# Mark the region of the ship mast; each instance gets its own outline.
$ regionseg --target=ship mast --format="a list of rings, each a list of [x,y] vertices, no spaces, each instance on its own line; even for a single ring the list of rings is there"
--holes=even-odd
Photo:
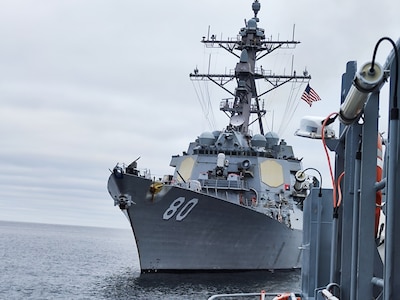
[[[197,70],[189,75],[192,80],[210,80],[232,95],[234,98],[233,104],[229,104],[226,100],[226,105],[222,105],[220,109],[230,115],[230,126],[243,134],[248,134],[251,114],[257,114],[257,118],[259,125],[260,133],[264,136],[264,131],[262,121],[262,116],[266,115],[266,110],[260,104],[260,97],[273,90],[292,80],[301,81],[305,81],[311,79],[307,72],[303,72],[303,76],[299,76],[294,72],[290,75],[278,75],[266,74],[265,70],[261,69],[256,69],[256,61],[271,53],[277,49],[291,49],[301,42],[293,40],[289,41],[278,41],[268,40],[265,38],[264,29],[258,27],[259,18],[257,16],[260,9],[260,2],[256,0],[251,4],[255,16],[246,22],[246,27],[241,28],[239,33],[240,37],[236,40],[217,40],[215,35],[205,38],[204,36],[202,42],[208,47],[221,47],[239,58],[239,62],[237,63],[233,74],[200,74]],[[263,93],[257,94],[255,79],[264,79],[270,83],[272,87]],[[236,78],[237,85],[234,93],[227,89],[224,85]],[[240,56],[233,51],[240,51]]]

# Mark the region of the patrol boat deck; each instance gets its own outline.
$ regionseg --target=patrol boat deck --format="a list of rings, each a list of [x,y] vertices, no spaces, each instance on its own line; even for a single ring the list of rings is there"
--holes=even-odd
[[[312,189],[304,204],[302,287],[299,293],[269,293],[267,298],[264,291],[252,294],[236,294],[231,299],[255,299],[254,295],[261,299],[330,299],[328,300],[400,299],[400,256],[395,254],[400,252],[400,223],[397,215],[400,210],[400,203],[398,199],[400,185],[399,126],[398,88],[400,88],[399,61],[400,38],[395,45],[391,39],[384,37],[377,42],[371,63],[364,64],[357,73],[357,62],[349,61],[342,79],[342,95],[340,111],[326,118],[323,125],[335,121],[338,116],[341,122],[339,138],[325,141],[330,150],[336,153],[335,168],[334,189]],[[384,140],[378,130],[380,95],[380,90],[389,78],[390,82],[389,92],[388,139]],[[393,49],[382,68],[375,60],[376,50],[382,41],[391,42]],[[229,295],[215,295],[208,299],[224,299]],[[382,141],[386,149],[384,155],[382,151]]]

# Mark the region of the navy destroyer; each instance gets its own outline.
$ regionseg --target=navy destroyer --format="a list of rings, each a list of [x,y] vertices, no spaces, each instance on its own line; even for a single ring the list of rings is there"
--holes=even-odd
[[[157,181],[147,172],[138,167],[138,159],[128,165],[117,165],[112,171],[108,183],[108,190],[115,203],[129,219],[135,238],[142,272],[271,270],[300,268],[301,259],[302,230],[302,202],[306,196],[306,190],[295,185],[296,172],[298,181],[307,181],[302,172],[301,159],[296,158],[292,148],[274,132],[264,132],[264,122],[266,111],[260,97],[290,81],[306,83],[311,79],[305,70],[300,76],[293,72],[288,75],[277,75],[258,66],[257,61],[276,50],[295,47],[299,42],[294,40],[280,41],[266,38],[264,29],[258,27],[260,3],[256,0],[251,4],[254,16],[247,21],[236,39],[219,40],[213,35],[202,40],[206,46],[223,48],[239,58],[234,71],[228,74],[202,74],[196,69],[190,76],[192,80],[209,80],[219,85],[231,95],[231,99],[222,100],[220,108],[230,119],[225,129],[218,131],[201,133],[182,155],[173,155],[169,166],[175,168],[173,174],[165,176]],[[265,91],[258,93],[255,82],[260,78],[267,86]],[[260,131],[254,135],[249,127],[255,122]],[[225,83],[235,83],[235,88],[231,92]]]

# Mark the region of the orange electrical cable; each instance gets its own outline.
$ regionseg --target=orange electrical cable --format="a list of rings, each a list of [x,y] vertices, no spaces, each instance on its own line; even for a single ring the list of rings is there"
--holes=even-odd
[[[337,203],[336,194],[336,186],[334,177],[331,164],[330,158],[325,140],[325,128],[326,124],[331,117],[333,116],[337,116],[339,114],[336,112],[329,114],[327,118],[323,121],[322,127],[322,131],[321,136],[322,134],[322,140],[325,152],[327,158],[330,175],[333,188],[333,207],[336,208],[338,207]]]
[[[338,199],[337,203],[337,207],[339,207],[341,205],[342,197],[341,186],[340,188],[341,181],[343,177],[345,174],[345,172],[343,171],[338,178],[337,183]]]

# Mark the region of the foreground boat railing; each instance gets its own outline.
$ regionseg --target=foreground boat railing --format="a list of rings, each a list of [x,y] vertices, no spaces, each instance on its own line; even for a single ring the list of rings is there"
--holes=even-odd
[[[264,291],[257,293],[242,293],[224,294],[220,294],[214,295],[208,298],[208,300],[220,299],[229,298],[229,299],[233,298],[240,297],[240,299],[255,299],[266,300],[270,299],[275,300],[299,300],[304,299],[301,294],[297,293],[267,293]],[[318,295],[321,297],[317,299],[332,300],[340,300],[330,292],[327,288],[324,288],[319,291]]]
[[[220,299],[229,298],[229,299],[233,298],[248,299],[255,299],[266,300],[270,299],[275,300],[297,300],[301,299],[301,295],[296,293],[266,293],[263,289],[261,292],[255,293],[242,293],[224,294],[220,294],[214,295],[208,298],[208,300]]]

